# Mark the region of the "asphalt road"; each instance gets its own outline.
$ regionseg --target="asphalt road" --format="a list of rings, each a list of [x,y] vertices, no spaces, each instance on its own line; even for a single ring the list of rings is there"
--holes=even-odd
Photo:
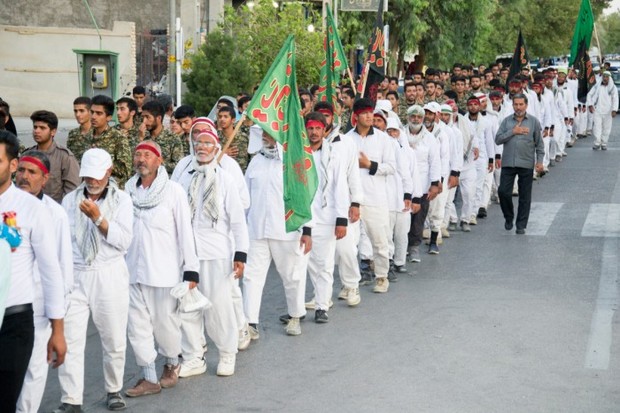
[[[177,387],[152,396],[128,400],[128,412],[503,412],[620,412],[620,330],[617,319],[620,221],[620,120],[615,120],[608,152],[592,151],[592,138],[582,139],[548,175],[534,184],[532,213],[526,236],[505,231],[499,205],[492,206],[487,217],[469,233],[456,232],[444,242],[439,256],[423,256],[421,264],[407,264],[412,276],[402,275],[386,295],[373,294],[370,287],[362,287],[362,303],[355,309],[335,300],[328,324],[318,325],[308,320],[302,323],[302,336],[287,337],[277,316],[286,312],[282,285],[275,271],[270,271],[264,295],[259,339],[237,357],[236,375],[225,379],[215,376],[218,353],[209,341],[207,375],[181,380]],[[91,326],[87,344],[85,412],[105,412],[100,343],[96,330]],[[60,396],[56,372],[51,371],[41,410],[46,412],[58,407]],[[140,375],[128,343],[125,388],[132,386]]]

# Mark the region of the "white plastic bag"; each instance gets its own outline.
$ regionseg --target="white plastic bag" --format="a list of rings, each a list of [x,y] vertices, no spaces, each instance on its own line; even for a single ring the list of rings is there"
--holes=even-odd
[[[180,283],[173,287],[170,293],[173,297],[177,298],[179,302],[179,310],[186,313],[211,308],[212,304],[197,288],[191,289],[189,287],[189,282],[185,281]]]

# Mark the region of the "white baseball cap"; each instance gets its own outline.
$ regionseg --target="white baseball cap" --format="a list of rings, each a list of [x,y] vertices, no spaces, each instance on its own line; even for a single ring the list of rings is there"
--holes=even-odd
[[[439,104],[436,102],[430,102],[426,104],[425,104],[423,108],[426,111],[430,111],[434,113],[439,113],[441,112],[441,108]]]
[[[86,151],[83,155],[81,161],[81,165],[79,175],[81,177],[86,177],[100,180],[105,176],[107,171],[112,167],[112,160],[110,154],[105,150],[98,148],[93,148]]]
[[[391,129],[400,129],[400,127],[399,120],[394,118],[389,117],[387,121],[387,125],[386,130]]]

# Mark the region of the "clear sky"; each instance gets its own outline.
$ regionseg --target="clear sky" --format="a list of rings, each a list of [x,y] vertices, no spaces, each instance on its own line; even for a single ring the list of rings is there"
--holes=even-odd
[[[620,0],[612,0],[609,7],[602,13],[606,14],[610,14],[615,12],[619,10],[620,8]]]

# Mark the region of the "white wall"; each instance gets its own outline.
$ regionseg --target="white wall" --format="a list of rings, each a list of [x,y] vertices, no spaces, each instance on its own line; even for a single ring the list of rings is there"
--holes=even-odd
[[[43,109],[55,112],[58,117],[72,117],[72,102],[79,94],[79,84],[77,70],[77,58],[71,49],[99,49],[99,38],[95,29],[58,28],[54,27],[33,27],[0,25],[0,36],[2,43],[0,50],[0,97],[11,105],[12,116],[29,116],[33,111]],[[115,21],[112,30],[100,30],[102,38],[102,49],[119,53],[120,87],[121,94],[135,85],[136,63],[136,36],[134,23]]]

